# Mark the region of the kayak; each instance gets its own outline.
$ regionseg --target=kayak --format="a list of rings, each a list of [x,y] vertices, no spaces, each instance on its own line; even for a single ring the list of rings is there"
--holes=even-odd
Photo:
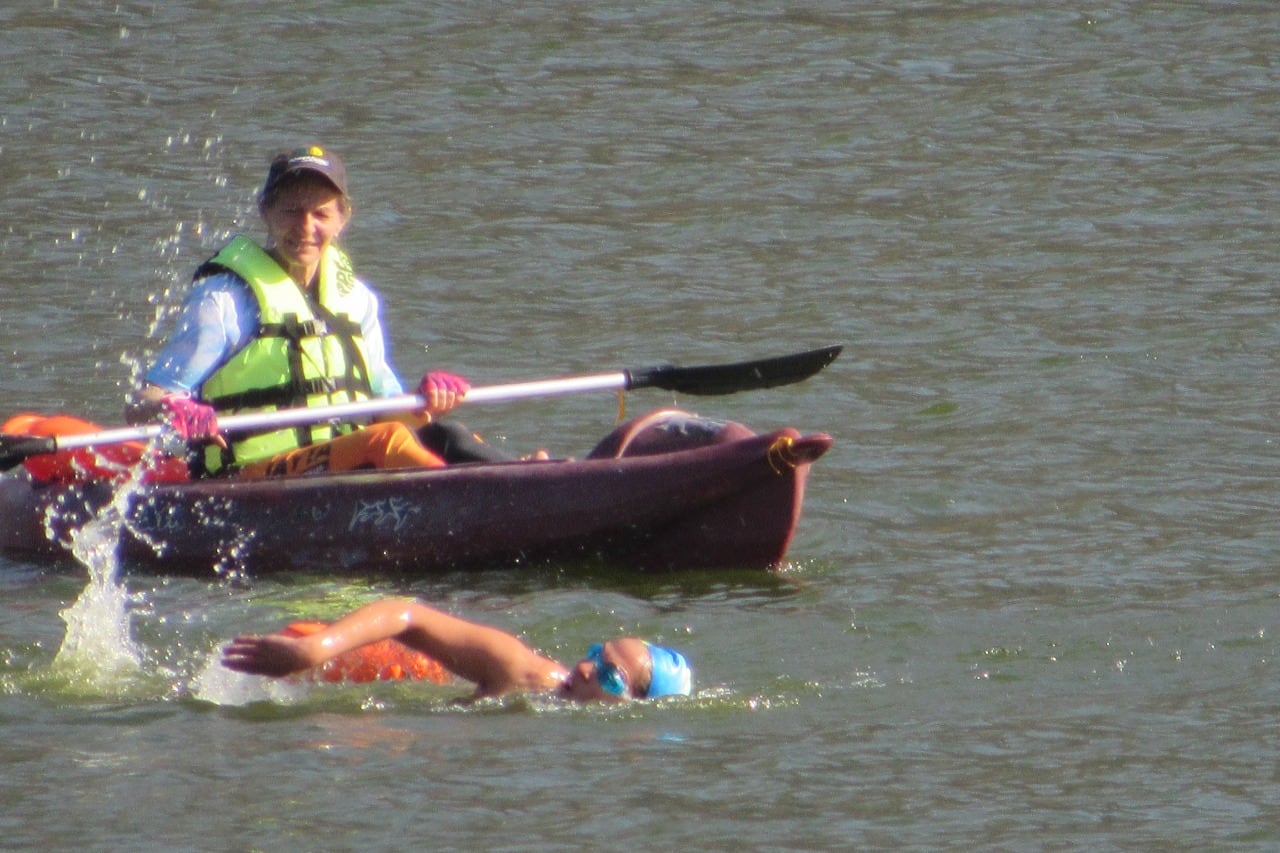
[[[512,567],[557,560],[586,560],[642,570],[664,571],[697,568],[772,568],[782,563],[799,520],[809,466],[831,448],[832,438],[824,433],[804,435],[790,427],[758,435],[740,423],[712,420],[676,410],[659,410],[619,426],[582,459],[468,463],[430,469],[370,470],[257,479],[215,478],[138,484],[124,493],[119,551],[126,567],[180,574],[324,571],[426,573],[477,567]],[[33,556],[65,554],[72,533],[112,500],[121,486],[110,481],[65,482],[42,480],[21,467],[0,477],[0,552]]]

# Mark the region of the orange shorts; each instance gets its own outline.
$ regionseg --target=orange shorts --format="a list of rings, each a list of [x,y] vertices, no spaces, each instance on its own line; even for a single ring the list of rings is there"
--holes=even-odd
[[[328,441],[292,450],[243,466],[239,476],[250,478],[337,471],[423,467],[441,467],[446,464],[440,457],[423,447],[412,429],[397,420],[374,424]]]

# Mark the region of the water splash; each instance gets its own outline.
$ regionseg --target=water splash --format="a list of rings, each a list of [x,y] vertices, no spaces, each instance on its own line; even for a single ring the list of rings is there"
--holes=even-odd
[[[111,499],[98,509],[88,522],[69,533],[68,550],[88,570],[88,583],[75,602],[59,614],[67,626],[65,637],[52,665],[54,671],[96,689],[118,686],[142,673],[143,657],[131,636],[130,595],[119,577],[118,549],[129,499],[140,487],[142,471],[141,466],[113,490]],[[45,524],[53,525],[53,508]]]
[[[59,613],[67,626],[66,634],[54,662],[54,668],[73,671],[89,682],[101,685],[116,683],[123,677],[139,673],[142,665],[141,654],[132,639],[128,608],[129,596],[125,586],[118,581],[118,559],[116,552],[120,527],[118,520],[99,517],[73,533],[71,548],[73,554],[89,571],[89,582],[74,603]]]
[[[214,650],[209,655],[202,670],[193,678],[190,686],[193,698],[226,707],[244,706],[265,702],[280,704],[293,704],[298,702],[310,692],[310,686],[302,682],[242,674],[223,667],[220,661],[220,650]]]

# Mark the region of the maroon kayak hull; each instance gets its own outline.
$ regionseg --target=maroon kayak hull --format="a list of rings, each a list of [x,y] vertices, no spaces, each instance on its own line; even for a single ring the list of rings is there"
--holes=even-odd
[[[142,487],[125,502],[126,525],[119,544],[127,567],[181,574],[267,573],[292,570],[428,572],[519,565],[555,559],[585,559],[645,570],[731,567],[771,568],[783,560],[799,519],[809,465],[831,447],[831,438],[824,434],[802,436],[792,428],[758,436],[733,423],[706,444],[670,451],[625,440],[618,457],[565,460],[461,465],[429,470],[365,471],[260,480],[207,480]],[[67,535],[112,496],[108,484],[45,485],[12,473],[0,479],[0,550],[14,554],[65,555]]]

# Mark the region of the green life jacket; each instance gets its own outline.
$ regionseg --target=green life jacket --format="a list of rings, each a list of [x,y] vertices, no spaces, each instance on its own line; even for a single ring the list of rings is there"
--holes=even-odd
[[[228,269],[246,282],[257,299],[260,317],[255,337],[210,375],[199,388],[199,397],[222,414],[269,411],[285,408],[325,405],[367,399],[372,396],[365,345],[356,319],[366,297],[358,297],[352,266],[345,254],[332,245],[325,250],[319,268],[317,299],[310,298],[266,252],[246,237],[237,237],[196,272],[197,279]],[[209,444],[204,450],[205,473],[215,473],[350,432],[358,425],[326,423],[283,428],[228,436],[228,450]]]

